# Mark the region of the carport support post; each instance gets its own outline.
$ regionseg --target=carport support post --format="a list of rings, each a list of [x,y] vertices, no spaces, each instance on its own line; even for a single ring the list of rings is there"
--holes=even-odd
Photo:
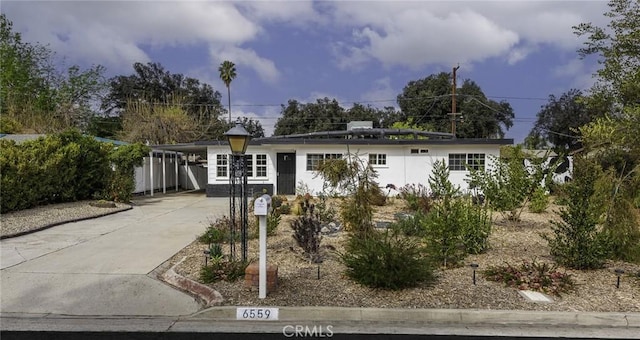
[[[163,194],[166,194],[166,154],[164,150],[162,152],[162,167],[163,185]]]
[[[176,192],[180,191],[179,190],[179,167],[178,162],[179,162],[178,158],[178,154],[176,151],[174,155],[175,167],[175,182]]]
[[[154,173],[153,175],[154,170],[153,163],[154,163],[153,152],[152,150],[149,154],[150,160],[150,168],[149,166],[150,172],[150,195],[153,196],[154,196]]]

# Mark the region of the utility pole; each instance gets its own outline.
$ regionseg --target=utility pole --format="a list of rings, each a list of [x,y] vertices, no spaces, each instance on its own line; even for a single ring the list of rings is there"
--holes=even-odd
[[[453,68],[452,91],[452,110],[450,114],[451,116],[451,132],[454,136],[456,132],[456,122],[457,118],[456,117],[460,114],[456,113],[456,72],[460,67],[459,65]]]

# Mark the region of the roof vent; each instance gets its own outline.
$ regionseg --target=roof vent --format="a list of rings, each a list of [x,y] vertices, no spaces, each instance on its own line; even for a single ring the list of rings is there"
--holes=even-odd
[[[356,129],[372,129],[373,127],[373,122],[371,121],[352,121],[347,124],[347,129],[348,131]]]

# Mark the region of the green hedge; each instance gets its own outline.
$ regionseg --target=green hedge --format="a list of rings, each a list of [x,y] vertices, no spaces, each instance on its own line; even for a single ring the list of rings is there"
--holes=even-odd
[[[109,196],[105,195],[114,178],[113,161],[114,145],[100,142],[89,136],[85,136],[76,130],[71,130],[19,144],[9,140],[0,140],[0,186],[2,190],[0,209],[2,213],[25,209],[44,204],[67,202]],[[130,176],[133,181],[133,172],[131,167]],[[128,185],[125,190],[133,190]]]

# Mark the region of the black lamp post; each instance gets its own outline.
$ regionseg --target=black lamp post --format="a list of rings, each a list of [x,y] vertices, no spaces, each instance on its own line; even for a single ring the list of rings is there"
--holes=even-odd
[[[229,177],[230,181],[230,258],[235,261],[236,256],[235,241],[238,219],[240,219],[240,225],[242,248],[242,261],[247,262],[247,234],[248,218],[247,195],[247,174],[245,153],[251,137],[244,127],[239,122],[225,134],[231,150],[230,169]]]

